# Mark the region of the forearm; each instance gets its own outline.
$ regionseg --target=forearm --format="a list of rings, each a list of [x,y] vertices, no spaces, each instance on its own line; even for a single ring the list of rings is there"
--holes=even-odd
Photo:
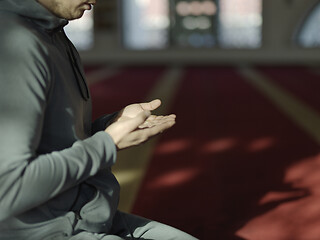
[[[64,191],[95,175],[101,169],[111,167],[114,163],[116,159],[116,149],[110,137],[106,133],[101,132],[83,141],[78,141],[71,147],[62,151],[52,153],[38,156],[32,159],[23,159],[14,162],[9,160],[1,163],[0,186],[0,221],[28,210],[45,202]]]

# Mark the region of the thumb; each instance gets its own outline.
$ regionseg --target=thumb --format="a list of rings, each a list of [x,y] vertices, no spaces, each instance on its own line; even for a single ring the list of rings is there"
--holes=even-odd
[[[140,103],[140,105],[144,110],[148,110],[151,111],[156,109],[161,105],[161,101],[160,99],[156,99],[154,100],[153,100],[149,102],[144,103]]]

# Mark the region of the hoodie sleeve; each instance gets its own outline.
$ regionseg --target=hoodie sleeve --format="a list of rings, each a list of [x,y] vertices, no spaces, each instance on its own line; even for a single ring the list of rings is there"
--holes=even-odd
[[[32,35],[22,31],[8,31],[4,33],[0,31],[0,39],[2,44],[0,48],[0,166],[0,221],[26,211],[43,203],[94,175],[101,169],[110,167],[114,164],[116,157],[116,148],[110,136],[104,132],[100,132],[85,140],[76,142],[69,148],[48,154],[38,155],[37,150],[40,141],[44,116],[46,109],[46,99],[50,85],[50,64],[45,49],[36,41]]]

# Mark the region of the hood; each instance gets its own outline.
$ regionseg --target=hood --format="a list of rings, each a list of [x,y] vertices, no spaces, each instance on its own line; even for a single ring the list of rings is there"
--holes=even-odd
[[[64,26],[69,22],[65,19],[63,19],[56,16],[35,0],[0,0],[0,11],[3,11],[15,13],[21,16],[26,17],[30,19],[38,25],[47,30],[53,30]]]

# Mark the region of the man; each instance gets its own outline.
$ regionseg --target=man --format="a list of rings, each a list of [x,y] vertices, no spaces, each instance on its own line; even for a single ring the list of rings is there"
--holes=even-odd
[[[89,92],[83,76],[83,72],[77,52],[64,33],[63,28],[71,19],[80,18],[85,10],[89,10],[96,0],[0,0],[0,117],[0,240],[56,240],[69,239],[73,240],[152,239],[196,239],[191,236],[169,226],[118,211],[117,207],[119,191],[119,185],[110,170],[116,159],[116,151],[139,144],[173,126],[175,122],[175,115],[158,117],[149,113],[161,105],[160,101],[156,100],[146,103],[129,105],[120,112],[104,116],[91,124],[91,105]]]

